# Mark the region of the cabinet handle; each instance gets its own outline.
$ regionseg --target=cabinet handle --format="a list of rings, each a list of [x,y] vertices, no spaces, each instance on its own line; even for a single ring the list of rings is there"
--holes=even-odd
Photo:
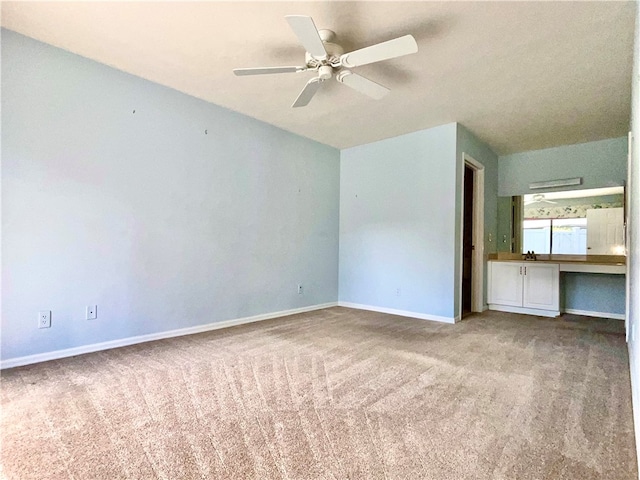
[[[527,267],[524,267],[524,275],[526,275],[526,271]]]
[[[520,275],[522,275],[522,266],[520,266]]]

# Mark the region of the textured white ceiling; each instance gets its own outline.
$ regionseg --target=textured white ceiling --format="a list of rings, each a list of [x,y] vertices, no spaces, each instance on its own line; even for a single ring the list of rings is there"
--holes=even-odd
[[[2,2],[2,25],[12,30],[338,148],[345,148],[458,120],[499,153],[503,154],[626,135],[629,126],[632,54],[635,2],[361,2]],[[332,28],[347,51],[410,33],[420,46],[417,54],[359,68],[355,71],[389,87],[393,92],[381,100],[372,100],[336,82],[326,82],[307,108],[290,109],[290,105],[313,72],[255,77],[234,77],[232,68],[243,67],[304,64],[304,51],[283,17],[288,14],[312,15],[318,28]]]

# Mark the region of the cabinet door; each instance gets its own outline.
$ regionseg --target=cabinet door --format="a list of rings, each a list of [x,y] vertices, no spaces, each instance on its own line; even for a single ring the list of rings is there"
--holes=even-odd
[[[523,290],[523,307],[538,309],[559,311],[559,264],[544,264],[524,263]]]
[[[522,281],[523,277],[521,274],[522,264],[514,262],[491,262],[491,272],[489,298],[489,303],[498,305],[517,306],[522,306]]]

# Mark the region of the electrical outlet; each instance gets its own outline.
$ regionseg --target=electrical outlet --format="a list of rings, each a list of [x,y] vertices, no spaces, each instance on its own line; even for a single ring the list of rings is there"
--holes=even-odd
[[[298,284],[297,289],[299,295],[303,295],[303,286],[302,284]]]
[[[38,315],[38,328],[50,328],[51,326],[51,311],[40,311]]]
[[[96,319],[97,317],[97,305],[92,305],[94,306],[87,306],[86,309],[86,319],[89,320]]]

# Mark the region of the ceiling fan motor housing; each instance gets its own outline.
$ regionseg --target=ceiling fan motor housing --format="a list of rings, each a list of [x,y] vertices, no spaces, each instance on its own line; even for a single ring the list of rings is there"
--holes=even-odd
[[[308,67],[313,68],[326,65],[332,67],[340,62],[340,56],[344,53],[344,49],[339,45],[333,42],[337,36],[332,30],[323,29],[318,31],[320,37],[327,55],[326,58],[322,59],[316,58],[307,52],[305,54],[305,60]],[[321,73],[321,78],[331,78],[329,77],[322,77]]]

